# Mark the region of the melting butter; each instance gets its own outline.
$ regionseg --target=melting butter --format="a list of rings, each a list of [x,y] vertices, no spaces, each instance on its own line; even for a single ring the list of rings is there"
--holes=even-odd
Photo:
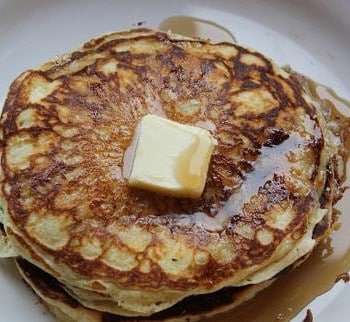
[[[129,184],[134,187],[157,192],[171,196],[187,198],[200,198],[204,188],[211,155],[214,149],[215,141],[207,130],[192,126],[181,124],[153,115],[147,115],[141,120],[131,172],[129,180]]]

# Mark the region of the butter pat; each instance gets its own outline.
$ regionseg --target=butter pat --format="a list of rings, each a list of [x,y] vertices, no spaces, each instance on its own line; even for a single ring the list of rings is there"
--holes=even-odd
[[[134,187],[156,192],[176,197],[193,198],[199,198],[203,191],[205,184],[210,160],[216,141],[207,130],[198,127],[180,124],[154,115],[148,115],[143,117],[140,123],[135,153],[129,180],[129,184]]]

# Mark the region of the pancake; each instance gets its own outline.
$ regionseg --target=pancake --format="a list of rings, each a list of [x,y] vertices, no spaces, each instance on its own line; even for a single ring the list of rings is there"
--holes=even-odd
[[[319,241],[330,233],[333,222],[332,206],[341,197],[346,157],[345,140],[349,127],[349,120],[310,97],[303,81],[295,75],[279,67],[260,53],[236,44],[211,42],[145,29],[103,35],[88,42],[73,52],[20,75],[11,85],[1,118],[1,200],[5,233],[3,256],[20,256],[50,275],[62,285],[64,292],[87,308],[124,316],[148,316],[167,309],[186,298],[212,293],[227,287],[241,287],[252,284],[260,286],[288,267],[305,259]],[[139,120],[146,114],[154,114],[177,122],[207,128],[218,142],[212,157],[203,194],[199,200],[170,198],[130,187],[124,174],[130,166],[130,153],[134,133]]]
[[[165,322],[196,321],[233,308],[250,299],[257,293],[270,285],[274,280],[266,281],[260,284],[247,286],[239,288],[229,287],[210,294],[200,295],[190,297],[178,303],[174,306],[168,309],[146,317],[127,317],[89,309],[83,306],[75,299],[66,293],[63,286],[55,279],[50,275],[23,259],[20,258],[16,260],[17,268],[23,279],[34,291],[40,298],[45,305],[57,319],[57,321],[67,322],[71,321],[74,322],[83,320],[85,322],[142,322],[161,321]]]

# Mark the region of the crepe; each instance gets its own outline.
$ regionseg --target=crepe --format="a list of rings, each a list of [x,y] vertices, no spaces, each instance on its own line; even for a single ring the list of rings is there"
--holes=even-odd
[[[125,316],[148,316],[169,308],[189,297],[212,293],[227,287],[240,287],[251,284],[258,285],[273,278],[280,272],[307,257],[319,240],[328,235],[333,222],[332,206],[341,197],[346,157],[345,139],[349,126],[349,120],[313,101],[299,77],[279,67],[260,53],[236,44],[211,42],[147,29],[138,29],[101,36],[88,42],[73,52],[20,75],[11,85],[1,118],[1,175],[3,223],[6,234],[3,238],[3,256],[20,256],[49,274],[62,285],[66,293],[87,308]],[[130,148],[137,124],[146,114],[154,114],[180,123],[198,126],[209,130],[218,143],[212,156],[203,196],[198,200],[172,198],[129,187],[125,174],[130,166]]]

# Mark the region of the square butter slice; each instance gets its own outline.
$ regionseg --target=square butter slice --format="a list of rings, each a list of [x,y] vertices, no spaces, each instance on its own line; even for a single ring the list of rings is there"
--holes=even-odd
[[[180,124],[154,115],[147,115],[142,118],[140,123],[138,135],[131,173],[129,179],[129,184],[134,187],[156,192],[176,197],[191,198],[199,198],[203,191],[205,184],[210,160],[216,141],[207,130],[198,127]]]

